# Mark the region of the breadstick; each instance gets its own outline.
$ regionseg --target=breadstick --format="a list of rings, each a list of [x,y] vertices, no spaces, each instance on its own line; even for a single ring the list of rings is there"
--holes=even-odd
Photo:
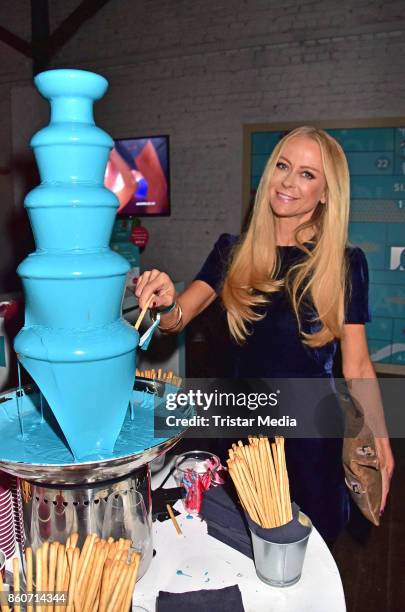
[[[254,448],[254,453],[256,457],[256,462],[258,466],[259,474],[263,495],[263,504],[266,512],[267,522],[267,527],[274,527],[273,509],[271,501],[270,488],[267,461],[267,455],[264,451],[263,444],[259,444],[261,440],[257,439],[257,443]]]
[[[63,585],[62,590],[65,594],[67,598],[68,591],[70,582],[70,569],[68,561],[68,551],[72,549],[66,547],[63,562]],[[66,606],[65,605],[61,607],[62,611],[66,610]]]
[[[108,599],[108,604],[112,596],[116,583],[118,579],[121,566],[121,561],[123,562],[124,560],[121,555],[123,551],[119,551],[117,547],[117,552],[112,564],[111,569],[110,580],[110,584],[109,582],[110,587]]]
[[[74,612],[74,603],[75,591],[77,584],[77,572],[80,554],[80,550],[76,547],[73,549],[68,549],[68,555],[71,569],[70,576],[69,588],[68,593],[68,601],[67,612]]]
[[[14,594],[18,594],[19,597],[21,595],[20,590],[20,574],[19,561],[17,557],[14,557],[12,561],[13,571],[13,584]],[[14,603],[14,612],[21,612],[21,607],[18,603]]]
[[[243,487],[235,470],[234,464],[227,460],[229,472],[237,490],[239,498],[244,508],[250,516],[254,521],[259,523],[259,519],[256,512],[254,508],[251,504],[250,499]]]
[[[279,471],[278,460],[277,447],[275,443],[271,443],[271,447],[273,458],[278,485],[279,485]]]
[[[273,458],[268,438],[265,438],[265,446],[268,458],[268,463],[270,467],[271,485],[272,490],[275,502],[275,508],[276,526],[281,525],[281,504],[280,499],[277,479],[275,467],[273,462]]]
[[[283,475],[284,493],[286,516],[286,523],[292,520],[291,498],[290,495],[289,481],[286,463],[285,448],[285,440],[282,436],[280,439],[280,443],[282,451],[282,463]]]
[[[256,489],[258,488],[259,477],[258,474],[254,460],[252,452],[253,450],[253,446],[246,446],[244,450],[245,455],[247,460],[247,464],[252,478],[254,482]]]
[[[125,578],[125,565],[126,565],[123,561],[119,561],[119,576],[117,580],[115,586],[113,582],[114,588],[112,594],[109,604],[107,608],[107,612],[117,612],[116,604],[120,593],[122,589]]]
[[[259,452],[258,446],[254,443],[250,449],[250,452],[253,457],[254,463],[258,476],[258,485],[257,487],[259,500],[263,509],[264,514],[265,518],[265,522],[263,526],[267,528],[270,527],[270,520],[266,508],[266,504],[265,485],[263,472],[261,468]]]
[[[84,559],[87,553],[87,552],[92,536],[91,534],[87,534],[86,538],[82,547],[79,560],[78,573],[78,579],[80,576],[82,567]]]
[[[96,534],[91,534],[90,542],[84,558],[79,577],[78,582],[78,586],[82,599],[86,591],[86,587],[93,560],[94,560],[94,554],[98,539]]]
[[[250,488],[245,481],[245,479],[240,466],[240,460],[236,455],[234,460],[233,467],[237,475],[238,480],[240,484],[240,489],[243,491],[246,505],[246,507],[252,519],[260,525],[260,518],[254,503]]]
[[[107,608],[109,592],[110,588],[110,582],[111,570],[112,562],[110,558],[107,558],[104,565],[103,573],[102,577],[101,590],[99,604],[99,612],[106,612]]]
[[[263,441],[261,438],[257,447],[258,456],[258,460],[261,466],[263,478],[263,491],[269,527],[274,527],[275,525],[273,506],[270,485],[270,476],[268,462],[267,458],[267,454],[265,450]]]
[[[43,571],[42,584],[42,591],[47,591],[48,589],[48,562],[49,542],[47,541],[43,543],[42,548],[42,567]]]
[[[139,553],[134,553],[131,561],[130,568],[130,577],[129,584],[124,602],[122,608],[123,612],[128,612],[128,610],[132,609],[132,599],[137,577],[141,556]]]
[[[26,591],[28,595],[33,594],[33,565],[32,548],[28,546],[25,551],[26,565]],[[27,612],[33,612],[33,607],[32,603],[27,603]]]
[[[59,544],[57,552],[57,556],[56,579],[56,583],[55,588],[56,592],[62,592],[63,586],[63,582],[64,574],[63,576],[64,569],[65,547],[63,544]]]
[[[124,547],[125,543],[125,539],[123,538],[119,538],[118,543],[118,550],[122,550]]]
[[[86,605],[86,600],[88,596],[90,584],[94,576],[97,563],[101,553],[101,549],[103,545],[99,538],[96,538],[95,543],[92,550],[92,556],[87,565],[86,571],[84,575],[82,580],[80,593],[82,599],[83,605],[83,612]]]
[[[279,486],[281,503],[282,515],[282,524],[285,524],[287,522],[286,515],[286,508],[285,491],[284,476],[283,467],[282,448],[278,438],[276,438],[276,445],[278,466],[279,480]]]
[[[79,571],[78,582],[78,589],[82,589],[84,577],[87,571],[92,552],[97,536],[95,533],[89,535],[86,539],[85,546],[87,545],[86,550],[82,550],[82,553],[80,557]]]
[[[84,602],[83,612],[92,612],[94,602],[97,597],[98,590],[100,583],[104,564],[108,550],[108,545],[103,539],[99,544],[96,554],[95,561],[88,585],[86,596]]]
[[[244,461],[238,461],[241,468],[242,480],[243,483],[246,483],[250,491],[260,519],[261,526],[264,526],[266,521],[264,511],[252,481],[249,477]]]
[[[69,570],[69,582],[67,596],[67,604],[66,610],[72,612],[75,610],[81,612],[82,608],[78,590],[77,585],[77,575],[79,570],[80,556],[80,550],[77,548],[73,548],[71,547],[67,549],[66,554],[68,562]],[[75,550],[77,550],[79,554],[79,559],[77,563],[76,574],[74,582],[75,582],[74,588],[72,584],[73,578],[72,572],[74,560]]]
[[[273,527],[276,527],[278,524],[278,516],[276,500],[276,493],[273,486],[272,465],[272,461],[270,464],[270,459],[267,452],[268,441],[268,437],[261,437],[259,445],[259,450],[262,463],[265,467],[266,473],[266,483],[267,493],[269,501],[269,505],[272,519],[271,518]]]
[[[131,574],[130,570],[130,566],[127,562],[123,570],[124,578],[121,589],[118,594],[115,608],[117,611],[121,611],[126,594],[129,585]]]
[[[36,550],[36,593],[43,591],[43,585],[42,556],[42,546]],[[36,605],[36,612],[43,612],[41,605]]]
[[[75,548],[76,548],[79,537],[79,535],[77,532],[73,532],[70,537],[70,547],[74,549]]]
[[[55,591],[55,581],[57,561],[57,557],[59,542],[52,542],[50,547],[49,558],[48,586],[48,589],[53,595]],[[52,611],[53,609],[53,605],[51,605]]]
[[[111,598],[114,587],[116,583],[117,578],[120,567],[120,552],[118,553],[119,557],[119,559],[115,558],[112,563],[110,578],[110,582],[109,599]]]
[[[166,504],[166,508],[172,522],[175,528],[178,535],[182,535],[183,533],[174,514],[173,510],[170,504]]]
[[[111,542],[113,543],[109,544],[109,549],[107,557],[109,559],[112,561],[115,559],[115,554],[116,556],[118,542]]]
[[[248,463],[247,454],[247,449],[245,449],[245,448],[242,441],[240,440],[238,441],[238,445],[237,452],[241,453],[240,454],[240,457],[245,460],[246,464]]]

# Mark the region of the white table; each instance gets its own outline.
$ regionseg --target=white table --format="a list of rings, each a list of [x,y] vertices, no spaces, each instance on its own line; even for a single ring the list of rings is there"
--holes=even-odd
[[[155,612],[155,603],[159,590],[181,592],[204,589],[214,589],[238,584],[242,594],[245,612],[345,612],[346,608],[343,589],[338,569],[328,548],[318,532],[314,528],[309,539],[306,557],[300,581],[291,587],[279,588],[268,586],[257,577],[253,562],[249,558],[207,534],[206,524],[197,517],[190,519],[183,513],[177,518],[184,535],[179,536],[170,520],[161,523],[157,521],[153,524],[154,546],[157,553],[144,577],[137,584],[134,596],[134,603],[144,607],[150,612]],[[153,489],[162,481],[170,466],[166,466],[162,474],[153,479]],[[182,503],[178,501],[175,508],[182,513]],[[166,486],[174,486],[170,479]]]

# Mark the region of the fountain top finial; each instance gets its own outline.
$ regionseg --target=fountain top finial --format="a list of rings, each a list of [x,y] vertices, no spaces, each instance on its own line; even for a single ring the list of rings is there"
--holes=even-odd
[[[64,97],[88,97],[94,101],[100,99],[105,93],[108,87],[108,81],[100,75],[88,71],[75,69],[56,69],[44,71],[38,74],[34,79],[36,87],[43,96],[47,98]]]

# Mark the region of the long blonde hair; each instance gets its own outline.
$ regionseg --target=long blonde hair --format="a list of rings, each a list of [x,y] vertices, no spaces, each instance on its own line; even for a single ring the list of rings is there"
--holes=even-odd
[[[251,219],[248,229],[235,248],[224,283],[221,295],[226,311],[231,334],[238,343],[243,343],[252,332],[250,324],[267,316],[257,311],[270,301],[272,294],[279,291],[285,286],[290,296],[303,342],[312,347],[321,346],[341,336],[344,319],[346,276],[345,250],[347,239],[350,194],[348,164],[344,153],[338,142],[324,131],[313,127],[304,126],[295,129],[286,135],[275,147],[267,163],[258,187]],[[302,261],[291,268],[284,279],[276,279],[280,266],[276,243],[274,217],[269,201],[269,186],[280,154],[286,142],[297,136],[306,136],[319,143],[326,182],[326,204],[318,203],[310,221],[299,226],[295,233],[296,244],[308,255]],[[316,310],[314,321],[318,322],[318,330],[310,335],[302,330],[299,312],[302,304],[310,302]],[[313,248],[308,249],[300,238],[304,229],[313,228],[316,236]]]

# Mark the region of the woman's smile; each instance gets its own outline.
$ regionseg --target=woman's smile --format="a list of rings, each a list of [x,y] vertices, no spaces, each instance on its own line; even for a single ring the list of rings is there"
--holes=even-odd
[[[286,202],[290,202],[295,200],[299,198],[295,197],[294,197],[285,193],[277,191],[276,194],[278,198]]]

